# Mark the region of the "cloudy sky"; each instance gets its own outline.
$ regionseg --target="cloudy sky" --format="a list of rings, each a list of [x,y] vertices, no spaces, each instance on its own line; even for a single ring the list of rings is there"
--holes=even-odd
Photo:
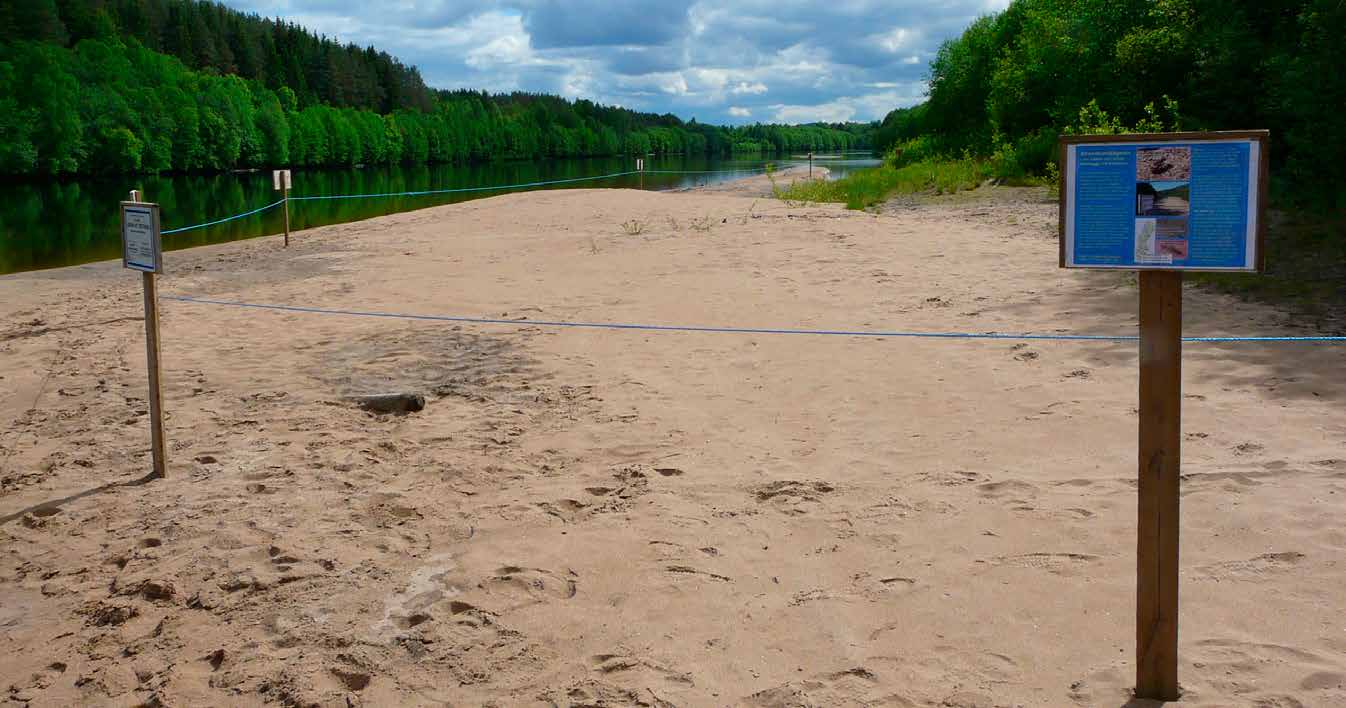
[[[223,0],[227,6],[268,16],[280,16],[340,40],[375,46],[419,67],[427,83],[435,87],[544,92],[719,123],[879,120],[891,109],[922,101],[927,64],[942,41],[957,34],[978,15],[1003,9],[1009,0],[722,0],[716,3],[673,0]]]

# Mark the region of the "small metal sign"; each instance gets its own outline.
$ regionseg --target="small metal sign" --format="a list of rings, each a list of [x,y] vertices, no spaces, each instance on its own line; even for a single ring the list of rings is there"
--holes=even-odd
[[[123,243],[123,264],[125,268],[151,273],[162,273],[162,253],[159,205],[153,203],[133,202],[121,202],[121,231]]]
[[[291,173],[287,168],[286,170],[273,170],[273,188],[278,191],[283,188],[287,190],[292,188]]]
[[[636,162],[637,170],[640,171],[644,171],[644,162],[643,158],[638,158]]]

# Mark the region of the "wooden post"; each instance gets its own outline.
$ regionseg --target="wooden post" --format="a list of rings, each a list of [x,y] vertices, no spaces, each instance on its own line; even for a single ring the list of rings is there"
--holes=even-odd
[[[167,457],[163,422],[163,414],[160,373],[159,321],[157,307],[157,293],[156,274],[145,271],[142,275],[144,295],[146,339],[148,367],[149,391],[149,410],[151,418],[153,472],[156,478],[166,478]]]
[[[157,305],[157,291],[156,272],[142,272],[143,299],[144,303],[148,378],[148,391],[149,413],[151,421],[152,465],[153,478],[165,478],[167,465],[166,443],[163,424],[163,413],[160,374],[160,349],[159,338],[160,332]],[[131,190],[130,201],[140,202],[140,194],[138,190]]]
[[[282,190],[284,218],[284,247],[288,249],[290,234],[290,217],[288,203],[288,192],[289,186],[286,181],[282,181]]]
[[[808,178],[811,180],[813,176],[813,152],[808,152],[808,167],[809,165]]]
[[[1178,700],[1179,523],[1180,491],[1182,275],[1181,271],[1141,271],[1140,278],[1139,484],[1137,566],[1137,663],[1136,696],[1140,698],[1167,701]]]

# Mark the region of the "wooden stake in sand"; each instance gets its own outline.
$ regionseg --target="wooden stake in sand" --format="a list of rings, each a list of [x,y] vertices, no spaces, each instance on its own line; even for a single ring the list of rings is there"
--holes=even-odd
[[[644,172],[644,162],[643,158],[637,158],[636,163],[637,170],[639,174],[639,188],[643,190],[644,186],[643,178]]]
[[[288,193],[291,187],[291,177],[290,170],[273,170],[273,188],[282,192],[282,204],[284,216],[284,247],[288,248],[290,233],[290,217],[288,203],[289,198]]]
[[[808,178],[811,180],[813,176],[813,162],[814,156],[813,152],[808,152],[808,165],[809,169],[808,174]]]
[[[1258,272],[1262,268],[1267,177],[1267,131],[1148,134],[1104,136],[1066,136],[1061,139],[1060,230],[1060,266],[1068,268],[1139,270],[1139,368],[1138,513],[1136,623],[1136,697],[1168,701],[1179,699],[1178,665],[1182,309],[1182,271]]]
[[[167,459],[163,420],[160,366],[159,323],[157,305],[157,274],[162,273],[162,258],[160,213],[158,204],[141,202],[139,192],[132,189],[129,201],[121,202],[121,231],[123,243],[123,263],[125,268],[141,271],[142,276],[147,354],[149,411],[151,423],[153,477],[166,478]]]

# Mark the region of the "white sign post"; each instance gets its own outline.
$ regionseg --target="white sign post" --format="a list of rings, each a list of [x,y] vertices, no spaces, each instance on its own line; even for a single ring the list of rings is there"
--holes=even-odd
[[[644,162],[643,158],[638,158],[636,161],[636,166],[639,173],[639,185],[642,190],[643,188]]]
[[[288,203],[289,198],[288,193],[292,186],[290,169],[284,170],[273,170],[273,186],[275,190],[282,192],[284,219],[284,246],[288,248],[290,232],[290,221]]]
[[[121,202],[121,232],[123,243],[123,263],[125,268],[140,271],[142,276],[145,317],[146,344],[149,390],[148,395],[151,424],[152,460],[152,478],[166,478],[167,457],[163,423],[162,398],[160,379],[160,355],[156,276],[163,272],[160,219],[160,213],[158,204],[140,202],[140,192],[132,190],[129,201]]]

